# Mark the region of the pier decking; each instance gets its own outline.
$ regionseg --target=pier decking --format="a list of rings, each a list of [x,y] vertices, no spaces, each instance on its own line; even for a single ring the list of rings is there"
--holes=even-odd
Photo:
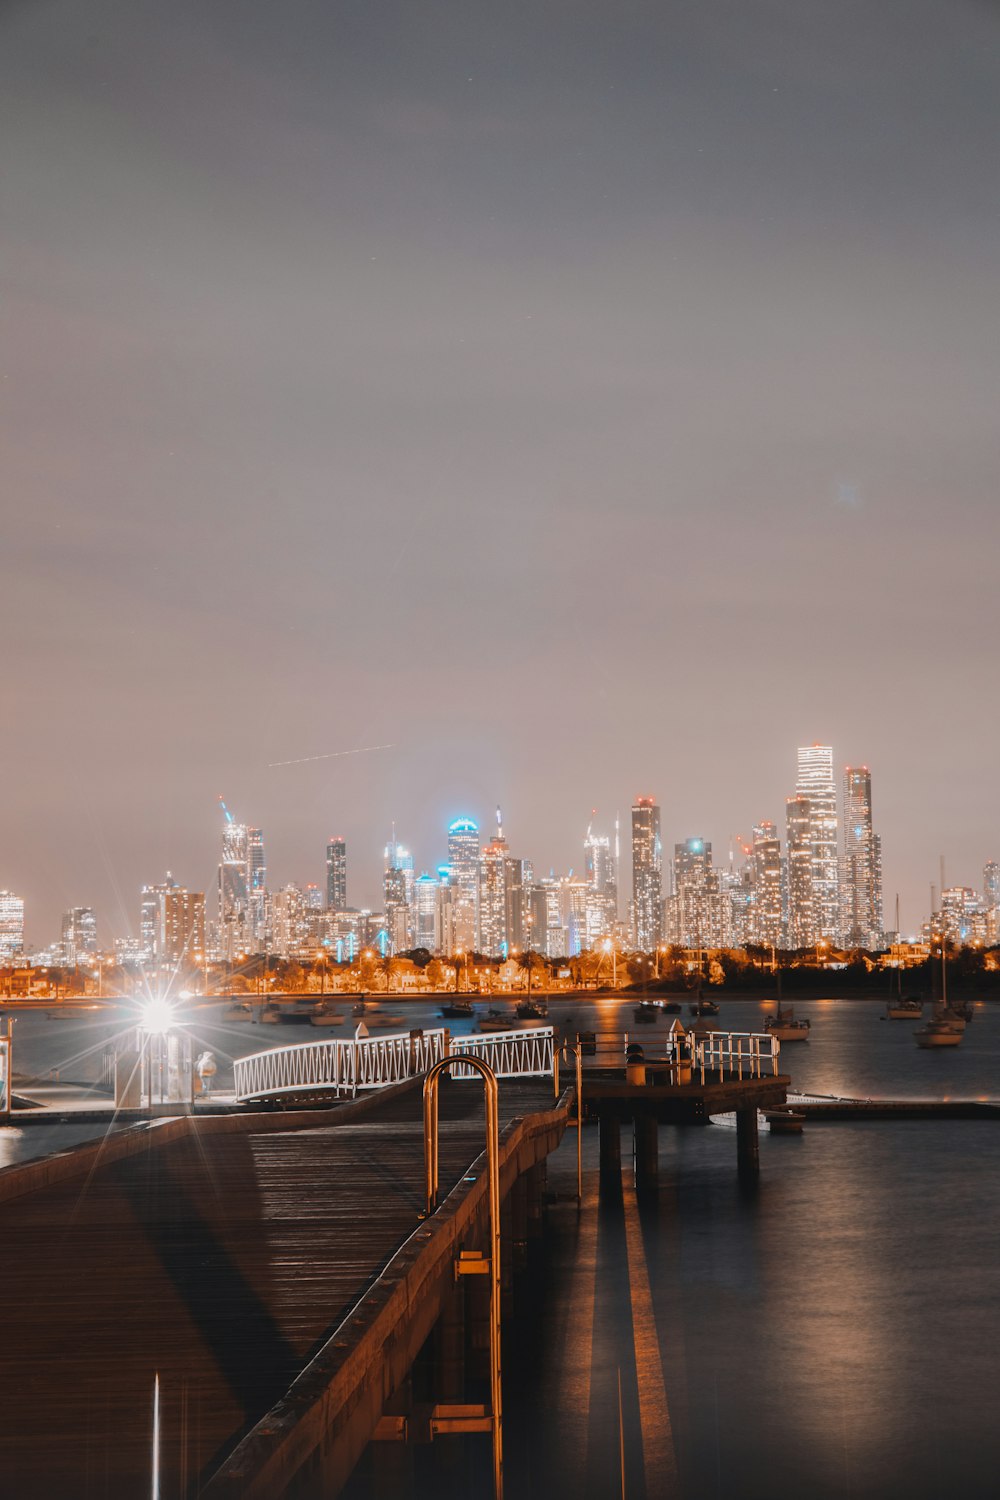
[[[0,1496],[10,1500],[55,1496],[120,1499],[149,1493],[153,1379],[160,1373],[163,1494],[201,1489],[240,1436],[278,1402],[346,1316],[365,1298],[389,1260],[418,1229],[425,1180],[419,1080],[330,1112],[165,1121],[142,1134],[113,1138],[102,1160],[83,1152],[84,1174],[64,1159],[0,1172],[0,1283],[4,1290],[4,1414],[0,1429]],[[551,1079],[503,1083],[500,1096],[506,1184],[558,1143],[568,1110],[555,1108]],[[454,1186],[484,1150],[482,1094],[475,1085],[452,1083],[442,1091],[440,1158],[442,1194]],[[369,1391],[360,1426],[347,1445],[354,1452],[380,1414],[381,1389]],[[257,1462],[274,1462],[273,1434],[257,1435]],[[231,1480],[219,1493],[251,1493],[241,1480]],[[412,1357],[402,1328],[399,1358]]]

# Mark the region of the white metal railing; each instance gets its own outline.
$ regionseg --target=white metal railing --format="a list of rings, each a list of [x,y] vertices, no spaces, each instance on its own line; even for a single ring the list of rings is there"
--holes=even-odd
[[[768,1074],[777,1075],[780,1041],[769,1033],[740,1033],[710,1032],[702,1035],[688,1033],[684,1039],[693,1068],[699,1072],[701,1084],[706,1082],[706,1074],[717,1073],[721,1076],[759,1078]]]
[[[234,1061],[235,1099],[244,1100],[314,1090],[352,1098],[358,1091],[384,1087],[424,1073],[445,1055],[472,1055],[486,1062],[498,1078],[552,1076],[555,1068],[556,1035],[553,1027],[532,1027],[527,1029],[452,1037],[443,1029],[398,1033],[355,1040],[325,1040],[273,1049]],[[712,1032],[667,1035],[664,1055],[682,1065],[687,1065],[702,1084],[714,1074],[721,1078],[757,1078],[778,1073],[780,1041],[769,1033]],[[452,1077],[465,1080],[477,1076],[476,1070],[455,1064],[451,1070]]]
[[[424,1073],[445,1055],[473,1055],[487,1062],[497,1078],[552,1076],[554,1064],[555,1031],[551,1027],[451,1038],[444,1029],[391,1034],[354,1040],[325,1040],[273,1049],[234,1061],[234,1091],[237,1101],[314,1090],[352,1098],[359,1090],[378,1089]],[[458,1064],[451,1069],[452,1077],[468,1079],[478,1076],[476,1069]]]
[[[441,1029],[347,1040],[327,1040],[273,1049],[234,1061],[234,1091],[237,1101],[315,1089],[341,1097],[353,1097],[358,1090],[384,1087],[424,1073],[445,1054],[446,1031]]]
[[[555,1032],[554,1027],[534,1027],[527,1029],[453,1037],[451,1041],[451,1055],[474,1055],[488,1064],[497,1078],[537,1076],[551,1076],[554,1070]],[[471,1078],[477,1076],[475,1070],[456,1064],[449,1070],[453,1078]]]

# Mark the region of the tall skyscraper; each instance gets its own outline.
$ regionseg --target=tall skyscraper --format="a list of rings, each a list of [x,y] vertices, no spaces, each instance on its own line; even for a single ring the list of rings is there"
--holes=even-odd
[[[509,857],[509,847],[503,833],[501,813],[497,807],[497,829],[495,837],[481,850],[479,868],[479,912],[480,944],[483,952],[490,956],[504,955],[509,951],[510,943],[507,929],[506,862]]]
[[[674,846],[674,895],[677,941],[685,947],[698,948],[723,946],[728,935],[723,930],[718,876],[713,866],[712,843],[701,838],[693,838]]]
[[[986,862],[983,872],[983,896],[986,907],[991,910],[1000,907],[1000,864],[993,860]]]
[[[878,836],[873,832],[871,778],[868,767],[846,767],[844,775],[843,812],[844,830],[844,853],[842,887],[842,940],[847,947],[873,949],[881,946],[883,929],[880,850]]]
[[[326,851],[326,884],[327,906],[330,911],[343,911],[348,910],[347,891],[346,843],[343,838],[333,837],[328,841]]]
[[[161,895],[161,924],[162,938],[161,957],[166,963],[200,965],[205,959],[205,897],[203,892],[191,892],[173,884]]]
[[[589,887],[586,915],[586,947],[594,950],[603,940],[614,935],[617,918],[617,879],[616,862],[609,837],[594,833],[589,826],[584,844],[584,868]]]
[[[659,946],[662,933],[662,853],[660,831],[660,810],[653,798],[639,796],[631,808],[632,830],[632,877],[634,938],[637,949],[650,954]]]
[[[752,867],[753,905],[752,942],[763,947],[773,946],[778,949],[782,944],[782,905],[780,840],[776,825],[768,821],[754,826],[751,855]]]
[[[815,940],[816,929],[813,912],[813,869],[810,801],[805,796],[786,799],[787,899],[787,920],[786,943],[788,948],[794,950],[809,947]]]
[[[441,946],[439,920],[440,916],[439,899],[439,881],[425,871],[415,878],[414,887],[413,922],[413,947],[426,949],[433,954],[438,952]]]
[[[24,900],[11,892],[5,890],[0,892],[0,962],[8,963],[20,957],[24,947]]]
[[[795,799],[808,801],[811,893],[811,929],[805,946],[823,940],[836,943],[839,939],[841,922],[838,839],[837,793],[834,779],[832,746],[815,745],[798,748],[798,773]]]
[[[97,955],[97,934],[96,919],[93,909],[89,907],[75,907],[64,913],[62,920],[62,946],[66,961],[74,964],[83,963]]]
[[[262,830],[250,826],[247,830],[247,874],[249,922],[253,951],[261,951],[266,947],[268,918],[266,880],[266,868]]]
[[[412,912],[414,888],[413,858],[409,851],[397,842],[394,829],[393,834],[384,854],[385,860],[383,882],[385,924],[392,953],[405,951],[412,946]]]
[[[480,839],[478,826],[471,818],[461,817],[454,820],[448,827],[448,862],[455,891],[454,904],[454,933],[455,951],[472,952],[479,948]]]

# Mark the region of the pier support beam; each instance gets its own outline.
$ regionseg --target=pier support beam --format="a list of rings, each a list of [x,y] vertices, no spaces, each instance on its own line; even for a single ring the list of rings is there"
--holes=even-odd
[[[513,1270],[522,1271],[527,1264],[528,1215],[527,1178],[523,1175],[516,1180],[511,1190],[510,1203],[512,1234]]]
[[[741,1177],[754,1178],[759,1175],[759,1144],[757,1110],[755,1106],[745,1106],[736,1110],[738,1171]]]
[[[658,1122],[651,1113],[637,1112],[634,1118],[634,1160],[637,1191],[655,1193],[658,1189]]]
[[[531,1167],[526,1175],[526,1199],[527,1231],[530,1238],[539,1238],[543,1232],[544,1193],[546,1180],[546,1163],[542,1162]]]
[[[617,1182],[620,1186],[621,1170],[621,1123],[617,1116],[609,1110],[601,1111],[599,1119],[599,1140],[600,1172],[602,1185]]]

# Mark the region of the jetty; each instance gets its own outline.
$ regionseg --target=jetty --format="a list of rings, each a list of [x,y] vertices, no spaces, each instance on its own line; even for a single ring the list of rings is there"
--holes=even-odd
[[[652,1182],[659,1123],[703,1124],[716,1113],[736,1111],[740,1171],[756,1171],[756,1109],[782,1106],[789,1081],[777,1071],[778,1044],[718,1033],[666,1047],[661,1056],[584,1067],[580,1042],[562,1047],[551,1027],[453,1041],[445,1031],[270,1049],[237,1063],[236,1097],[222,1114],[181,1113],[129,1123],[91,1144],[0,1170],[0,1272],[5,1290],[5,1420],[0,1429],[0,1491],[13,1496],[64,1494],[80,1499],[147,1494],[154,1463],[163,1493],[211,1499],[336,1496],[368,1444],[427,1442],[459,1432],[493,1434],[496,1490],[501,1494],[498,1320],[510,1312],[514,1274],[543,1223],[546,1160],[571,1126],[596,1114],[601,1138],[602,1181],[619,1168],[622,1123],[634,1124],[637,1186]],[[424,1080],[441,1070],[438,1124],[429,1132]],[[430,1349],[429,1396],[416,1400],[409,1374]],[[468,1385],[485,1374],[495,1360],[493,1400],[469,1400]],[[494,1148],[488,1144],[482,1080],[496,1089]]]

